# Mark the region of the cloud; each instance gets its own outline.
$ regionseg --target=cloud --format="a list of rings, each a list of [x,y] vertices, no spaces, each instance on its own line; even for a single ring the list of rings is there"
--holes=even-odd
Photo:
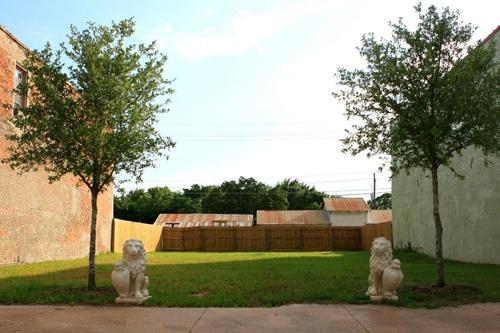
[[[312,0],[308,1],[292,2],[263,13],[241,12],[237,15],[225,19],[221,24],[206,27],[196,32],[187,32],[179,31],[167,23],[153,29],[150,33],[151,37],[157,40],[161,47],[174,47],[177,52],[185,58],[191,61],[210,58],[242,54],[259,46],[260,42],[272,36],[280,33],[292,27],[302,20],[323,14],[328,10],[333,9],[334,3],[330,1]]]

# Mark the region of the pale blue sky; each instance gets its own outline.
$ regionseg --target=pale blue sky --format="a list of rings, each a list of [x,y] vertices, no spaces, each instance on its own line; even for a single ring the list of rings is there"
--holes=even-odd
[[[125,188],[164,186],[177,190],[194,183],[215,184],[241,176],[250,177],[272,184],[286,177],[296,178],[330,193],[368,197],[371,187],[371,175],[380,164],[378,160],[343,155],[338,141],[348,124],[342,114],[342,107],[329,95],[335,87],[334,71],[339,66],[352,67],[361,65],[356,48],[363,33],[374,32],[380,36],[388,36],[387,22],[402,16],[410,23],[415,21],[413,10],[414,1],[315,1],[256,0],[198,1],[5,1],[0,12],[0,22],[31,48],[39,49],[48,41],[54,44],[64,41],[70,24],[83,28],[88,20],[107,25],[113,20],[134,17],[136,21],[136,42],[158,41],[160,49],[170,57],[165,71],[168,77],[175,79],[170,113],[160,116],[158,127],[161,133],[171,136],[177,143],[168,161],[159,160],[156,168],[147,170],[142,184],[128,183]],[[447,5],[461,10],[463,19],[479,27],[474,39],[484,38],[497,26],[500,6],[496,1],[440,1],[433,2],[439,6]],[[386,171],[377,175],[380,193],[391,189]],[[424,6],[432,2],[424,1]]]

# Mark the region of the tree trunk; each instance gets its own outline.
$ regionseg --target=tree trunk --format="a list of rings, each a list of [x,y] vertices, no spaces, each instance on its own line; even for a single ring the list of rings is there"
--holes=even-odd
[[[435,227],[435,252],[436,266],[437,280],[436,287],[444,287],[445,285],[444,266],[442,246],[442,239],[443,227],[441,221],[439,210],[439,199],[438,176],[437,167],[431,168],[432,180],[433,206],[433,215]]]
[[[89,261],[88,284],[88,290],[95,290],[96,286],[95,277],[95,263],[96,241],[96,230],[97,214],[98,210],[97,205],[98,191],[91,190],[92,198],[92,206],[91,223],[90,234],[89,257]]]

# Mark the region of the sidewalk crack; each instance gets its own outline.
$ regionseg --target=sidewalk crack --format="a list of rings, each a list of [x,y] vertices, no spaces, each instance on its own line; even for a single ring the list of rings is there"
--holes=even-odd
[[[209,308],[205,308],[204,310],[199,317],[193,324],[191,328],[189,329],[188,333],[193,333],[193,330],[194,328],[197,324],[202,318],[208,309]]]
[[[356,318],[346,306],[347,305],[343,305],[344,308],[353,319],[368,333],[370,333],[370,331]]]

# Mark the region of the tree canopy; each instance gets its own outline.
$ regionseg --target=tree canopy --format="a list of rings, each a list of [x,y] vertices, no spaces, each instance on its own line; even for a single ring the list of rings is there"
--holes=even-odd
[[[437,286],[445,286],[442,253],[442,225],[440,221],[437,170],[441,165],[453,169],[452,158],[468,147],[474,147],[483,151],[487,155],[500,152],[500,116],[499,99],[500,69],[495,57],[494,42],[483,46],[479,43],[471,45],[470,41],[475,28],[461,21],[459,12],[444,8],[440,11],[433,5],[424,10],[419,3],[415,8],[419,20],[415,29],[409,28],[401,19],[396,23],[391,23],[392,33],[390,40],[378,39],[372,34],[363,35],[359,49],[360,55],[366,62],[366,68],[351,70],[339,68],[337,73],[340,87],[333,95],[345,104],[345,116],[356,121],[343,142],[343,151],[354,154],[366,151],[368,156],[375,155],[391,156],[390,168],[394,173],[419,168],[429,171],[432,177],[433,214],[436,231]]]
[[[285,179],[274,186],[270,186],[251,178],[240,177],[237,181],[226,181],[219,185],[203,185],[195,184],[181,192],[171,192],[168,187],[133,190],[127,193],[115,197],[115,217],[145,223],[153,223],[159,213],[225,213],[256,214],[256,210],[283,210],[320,209],[324,197],[329,196],[308,185],[297,180]]]
[[[80,31],[72,25],[67,44],[62,44],[56,51],[48,43],[43,50],[27,53],[27,60],[22,64],[29,73],[29,81],[17,89],[28,96],[28,105],[17,110],[13,123],[19,130],[8,137],[15,143],[10,149],[10,156],[3,161],[21,172],[43,168],[48,172],[50,181],[56,181],[66,174],[72,174],[88,187],[92,198],[89,262],[89,288],[95,288],[95,234],[97,211],[97,196],[113,182],[116,173],[123,172],[139,180],[145,168],[154,166],[154,157],[163,155],[165,150],[175,146],[173,141],[160,135],[155,128],[157,113],[165,112],[169,96],[173,91],[170,87],[170,81],[164,76],[164,66],[168,57],[159,53],[154,43],[148,45],[128,43],[134,32],[134,21],[130,19],[112,23],[110,27],[90,23],[86,29]]]
[[[392,207],[392,194],[390,193],[385,193],[381,195],[380,195],[373,199],[368,201],[367,203],[371,210],[372,209],[391,209]]]
[[[329,196],[323,192],[317,191],[314,186],[310,186],[295,179],[284,179],[275,186],[276,189],[281,190],[287,193],[288,207],[289,210],[311,210],[320,209],[324,198]]]

